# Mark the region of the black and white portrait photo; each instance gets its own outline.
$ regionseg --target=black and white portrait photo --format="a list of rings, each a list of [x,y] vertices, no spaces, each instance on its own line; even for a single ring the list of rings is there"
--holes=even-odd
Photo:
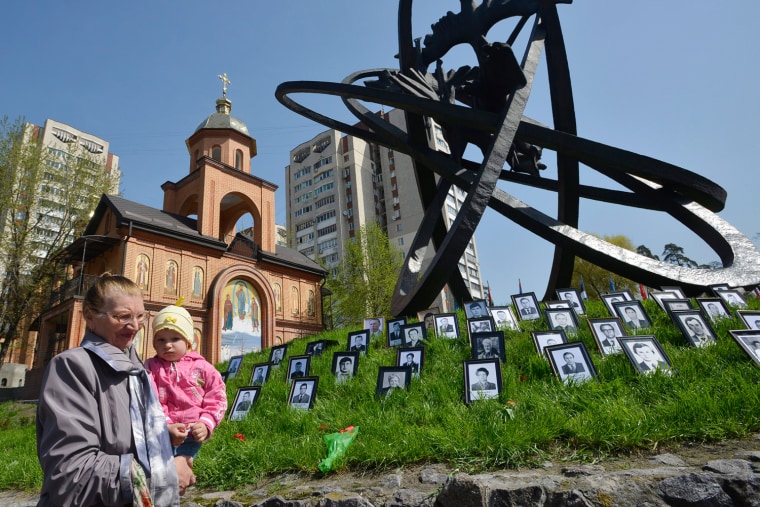
[[[564,289],[557,289],[556,293],[559,300],[568,301],[573,309],[577,315],[585,315],[585,307],[581,298],[578,290],[574,288],[566,288]]]
[[[627,328],[632,331],[636,331],[644,329],[649,329],[652,325],[649,317],[642,305],[640,301],[626,301],[613,303],[613,307],[615,310],[615,316],[619,317]]]
[[[713,298],[697,298],[696,301],[703,314],[707,316],[713,324],[723,319],[731,318],[731,315],[723,300],[717,296]]]
[[[308,376],[310,364],[311,356],[305,355],[301,356],[294,356],[289,358],[289,362],[287,379],[289,383],[301,377]]]
[[[271,369],[271,363],[259,363],[253,365],[252,374],[249,383],[254,386],[262,386],[267,380],[269,376]]]
[[[737,310],[737,314],[743,322],[747,329],[756,330],[760,330],[760,311],[742,310]]]
[[[585,382],[596,377],[596,372],[587,350],[583,342],[573,342],[564,344],[545,347],[545,353],[551,364],[554,372],[561,381],[567,384]]]
[[[355,352],[335,352],[333,355],[332,370],[335,376],[336,383],[341,384],[345,383],[352,379],[357,373],[359,361],[359,352],[353,351]]]
[[[732,337],[740,347],[756,365],[760,367],[760,331],[752,329],[746,329],[744,330],[730,330],[729,332]]]
[[[292,408],[301,409],[311,409],[315,400],[317,389],[318,377],[305,377],[297,380],[292,383],[290,393],[288,399],[288,403]]]
[[[478,300],[464,303],[465,313],[468,319],[485,317],[489,316],[489,314],[486,302],[483,300]]]
[[[492,317],[482,317],[480,318],[475,318],[467,319],[468,330],[470,337],[474,333],[490,332],[495,330],[495,326]]]
[[[597,319],[589,319],[588,322],[593,335],[602,355],[606,355],[618,353],[622,351],[621,345],[618,340],[627,334],[619,318],[601,318]]]
[[[424,347],[401,347],[396,350],[397,353],[396,358],[396,366],[410,368],[413,377],[419,377],[419,376],[424,364]]]
[[[601,295],[601,298],[607,308],[609,312],[612,317],[618,317],[613,305],[616,303],[626,301],[633,301],[634,299],[630,291],[615,291],[617,292],[612,292]]]
[[[288,344],[283,344],[281,345],[273,346],[270,350],[270,354],[269,361],[273,367],[277,368],[284,359],[286,354]]]
[[[672,367],[668,358],[658,341],[652,334],[648,336],[632,336],[620,338],[620,342],[627,357],[636,369],[639,374],[650,375],[659,372],[670,375]]]
[[[457,315],[453,313],[446,313],[435,316],[435,322],[436,336],[440,338],[453,338],[451,339],[459,338],[459,330],[458,326]]]
[[[347,351],[354,351],[358,352],[362,355],[366,355],[367,353],[370,336],[369,332],[366,328],[365,330],[349,332],[348,335]]]
[[[502,388],[501,369],[499,359],[464,360],[465,382],[465,399],[468,404],[475,401],[484,399],[497,398],[501,392]]]
[[[260,387],[243,387],[238,389],[237,393],[233,402],[230,406],[230,410],[228,418],[231,421],[236,421],[244,419],[247,416],[253,405],[257,401],[260,390]]]
[[[494,321],[496,328],[506,328],[515,330],[519,329],[517,322],[509,306],[504,306],[502,307],[495,307],[489,308],[490,314]]]
[[[395,347],[402,346],[404,341],[403,336],[401,332],[401,326],[406,325],[406,318],[401,318],[388,320],[387,329],[387,343],[389,347]]]
[[[684,336],[691,345],[700,348],[708,346],[716,343],[716,336],[712,328],[705,318],[700,310],[687,310],[674,312],[672,314],[675,321],[681,330]]]
[[[537,298],[533,292],[531,292],[511,296],[513,303],[518,315],[521,320],[536,320],[541,318],[541,313]]]
[[[226,371],[228,380],[232,379],[236,377],[238,373],[243,360],[243,355],[238,355],[230,358],[228,366]]]
[[[492,359],[496,358],[501,360],[502,362],[506,361],[504,331],[492,331],[494,332],[477,333],[472,335],[471,339],[472,347],[471,355],[472,359]]]
[[[381,399],[389,397],[398,389],[407,389],[410,383],[412,376],[412,372],[410,368],[397,366],[391,367],[384,367],[382,366],[378,368],[378,374],[376,386],[376,396]]]
[[[425,324],[426,331],[433,331],[435,335],[435,322],[434,318],[436,314],[440,313],[438,307],[433,307],[417,312],[418,321]]]
[[[734,308],[743,309],[747,307],[747,303],[742,294],[738,290],[734,289],[729,289],[727,290],[716,290],[715,293],[730,307]]]
[[[401,326],[401,331],[404,341],[404,347],[411,347],[424,346],[424,340],[426,337],[426,330],[424,322],[418,322]]]
[[[545,357],[544,349],[549,346],[568,343],[567,335],[562,331],[532,331],[531,333],[536,350],[539,355]]]
[[[563,331],[569,335],[576,335],[578,328],[575,313],[572,309],[546,309],[545,313],[550,329],[558,331]]]
[[[373,317],[365,319],[364,323],[365,329],[369,331],[370,336],[380,335],[384,329],[383,324],[385,319],[381,317]]]

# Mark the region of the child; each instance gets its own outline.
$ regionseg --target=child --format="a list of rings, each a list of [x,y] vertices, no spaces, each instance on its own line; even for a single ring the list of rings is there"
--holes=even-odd
[[[199,354],[191,350],[193,331],[193,321],[188,311],[179,306],[167,306],[153,318],[153,346],[158,354],[145,362],[145,367],[152,379],[168,425],[175,456],[195,457],[203,442],[209,438],[214,429],[223,419],[227,406],[226,387],[219,372]]]

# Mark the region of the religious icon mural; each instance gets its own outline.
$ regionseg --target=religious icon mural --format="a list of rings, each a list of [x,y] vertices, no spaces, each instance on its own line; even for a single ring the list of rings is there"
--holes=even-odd
[[[194,336],[193,337],[192,350],[199,353],[200,349],[201,336],[202,336],[201,330],[197,328],[194,328],[193,332]]]
[[[240,355],[261,350],[260,301],[257,291],[246,281],[237,279],[229,282],[222,292],[222,321],[221,360],[225,361],[234,355]]]
[[[192,296],[196,298],[201,298],[203,295],[203,268],[196,266],[193,271],[193,275]]]
[[[313,290],[309,290],[308,292],[307,311],[309,317],[314,317],[315,315],[315,294]]]
[[[149,286],[149,279],[150,261],[147,255],[141,254],[137,256],[135,267],[135,275],[134,279],[137,285],[143,290],[148,290]]]
[[[294,286],[291,286],[291,310],[294,316],[300,314],[300,294],[298,288]]]
[[[277,313],[282,313],[281,287],[279,283],[274,283],[273,288],[275,303],[275,309]]]
[[[166,262],[165,277],[164,290],[164,294],[172,295],[176,295],[177,287],[177,280],[178,266],[175,261],[170,260]]]

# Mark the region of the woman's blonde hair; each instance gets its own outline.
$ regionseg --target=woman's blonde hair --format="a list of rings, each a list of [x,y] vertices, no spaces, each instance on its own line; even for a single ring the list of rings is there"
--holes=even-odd
[[[141,288],[131,280],[121,275],[116,275],[109,272],[104,272],[98,279],[88,290],[85,296],[84,303],[84,308],[97,312],[102,308],[107,298],[117,294],[129,296],[142,296]]]

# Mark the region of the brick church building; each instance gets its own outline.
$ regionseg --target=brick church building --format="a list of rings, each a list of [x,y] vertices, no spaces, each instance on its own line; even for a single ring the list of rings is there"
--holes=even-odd
[[[125,275],[142,287],[146,310],[151,317],[162,308],[182,298],[195,323],[195,349],[214,364],[230,357],[321,332],[323,328],[321,288],[327,271],[300,253],[276,243],[275,206],[275,185],[251,174],[251,159],[256,156],[256,140],[250,135],[244,122],[230,114],[232,104],[225,94],[216,101],[216,111],[203,121],[186,141],[190,156],[189,173],[179,181],[163,183],[164,199],[162,211],[112,194],[102,197],[83,235],[63,253],[73,277],[51,295],[50,306],[35,322],[36,339],[32,368],[27,374],[25,395],[36,398],[44,369],[55,354],[78,345],[84,334],[85,324],[82,313],[83,296],[95,278],[106,271]],[[151,323],[150,319],[134,342],[142,359],[153,356]],[[247,214],[253,220],[253,228],[242,232],[236,230],[237,222]]]

